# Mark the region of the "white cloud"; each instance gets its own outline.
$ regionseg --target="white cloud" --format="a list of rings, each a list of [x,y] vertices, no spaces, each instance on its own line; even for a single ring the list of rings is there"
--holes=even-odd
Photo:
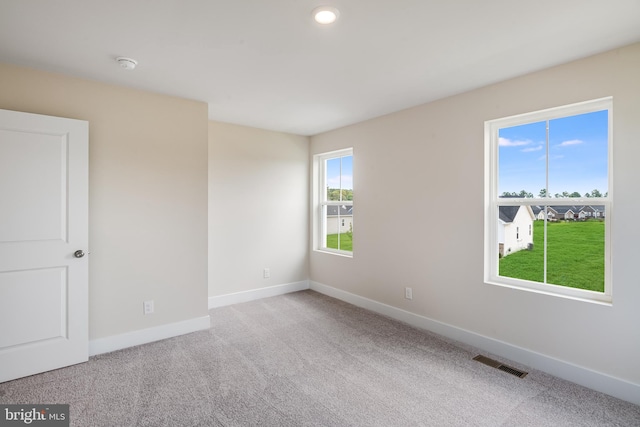
[[[511,140],[507,138],[500,137],[499,140],[499,146],[503,147],[522,146],[531,144],[532,141],[528,140]]]
[[[520,151],[524,152],[531,152],[538,151],[543,149],[543,146],[541,145],[537,145],[539,146],[533,147],[525,148]]]
[[[558,146],[562,147],[567,146],[576,145],[584,143],[584,141],[576,139],[572,140],[568,140],[561,143]]]
[[[564,158],[564,155],[552,155],[550,158],[550,160],[555,160]],[[537,159],[539,160],[544,160],[546,159],[546,155],[542,155],[542,156]]]

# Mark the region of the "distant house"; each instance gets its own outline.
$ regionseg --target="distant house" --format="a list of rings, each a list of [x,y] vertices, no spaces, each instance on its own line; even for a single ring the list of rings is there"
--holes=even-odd
[[[582,220],[598,218],[604,218],[605,214],[604,206],[600,205],[584,205],[582,206],[548,206],[547,209],[549,221],[566,220]],[[544,207],[536,206],[532,208],[537,220],[544,220]]]
[[[532,210],[534,214],[536,220],[544,220],[545,218],[545,208],[542,206],[532,206]],[[547,214],[549,221],[553,221],[557,220],[557,217],[558,213],[553,207],[549,206],[547,208]]]
[[[327,215],[326,234],[332,234],[345,233],[353,230],[352,226],[353,222],[353,206],[348,206],[344,205],[336,206],[331,205],[326,207],[327,209]]]
[[[501,256],[506,256],[510,254],[530,247],[533,243],[533,223],[536,218],[531,206],[499,206],[498,232],[499,252]]]
[[[594,217],[597,218],[604,218],[605,216],[605,209],[604,205],[592,205],[591,208],[593,208],[594,212]]]
[[[605,207],[602,205],[591,205],[589,206],[584,206],[580,208],[579,218],[582,219],[601,218],[605,218]]]
[[[578,211],[578,219],[584,219],[595,218],[595,214],[596,212],[594,208],[590,206],[582,206]]]
[[[577,215],[576,208],[575,206],[555,206],[554,208],[558,214],[556,219],[563,219],[565,220],[576,219]]]
[[[544,219],[544,208],[539,206],[533,206],[531,207],[535,218],[538,219]]]

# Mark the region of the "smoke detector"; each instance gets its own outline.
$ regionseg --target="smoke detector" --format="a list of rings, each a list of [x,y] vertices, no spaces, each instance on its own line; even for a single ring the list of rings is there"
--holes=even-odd
[[[130,70],[134,70],[138,63],[136,60],[129,58],[123,57],[119,57],[115,59],[123,69]]]

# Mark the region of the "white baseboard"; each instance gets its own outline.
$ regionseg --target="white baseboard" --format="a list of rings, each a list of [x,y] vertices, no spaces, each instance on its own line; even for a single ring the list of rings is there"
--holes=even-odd
[[[308,279],[303,281],[273,286],[218,296],[209,297],[208,302],[209,309],[231,305],[284,294],[309,289],[309,283]]]
[[[457,341],[461,342],[552,375],[632,403],[640,406],[640,385],[633,383],[563,361],[526,349],[441,322],[363,297],[310,280],[310,289],[315,291],[406,323],[415,327],[427,330]]]
[[[130,332],[89,341],[89,355],[92,356],[110,352],[134,346],[161,340],[201,330],[205,330],[210,328],[210,315],[187,320],[140,330]]]

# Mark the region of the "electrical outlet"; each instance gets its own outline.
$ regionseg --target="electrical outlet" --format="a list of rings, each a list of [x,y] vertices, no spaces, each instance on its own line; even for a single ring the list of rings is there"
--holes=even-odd
[[[412,300],[412,288],[406,287],[405,290],[405,298],[411,300]]]
[[[270,269],[268,268],[264,268],[263,273],[263,278],[268,279],[266,278],[270,278]]]
[[[143,301],[143,314],[146,315],[154,313],[154,302],[153,300]]]

